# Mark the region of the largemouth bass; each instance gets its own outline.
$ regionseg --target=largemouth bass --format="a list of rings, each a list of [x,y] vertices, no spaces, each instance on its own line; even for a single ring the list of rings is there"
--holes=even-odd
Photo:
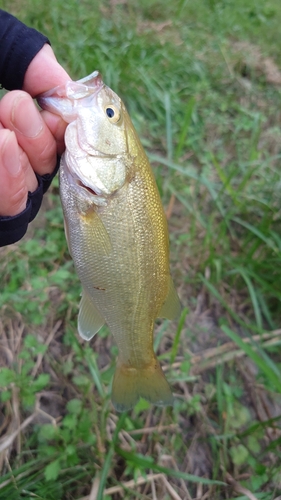
[[[99,330],[103,324],[107,324],[117,343],[119,354],[112,389],[112,403],[119,412],[132,408],[141,396],[157,405],[171,405],[173,401],[172,392],[153,350],[153,338],[154,322],[157,317],[174,318],[179,314],[180,304],[169,272],[169,245],[166,219],[154,177],[149,162],[123,103],[119,97],[103,83],[98,71],[77,82],[71,81],[46,93],[38,99],[40,107],[61,115],[68,124],[65,135],[66,150],[61,160],[60,173],[60,194],[65,220],[65,231],[69,249],[83,287],[78,319],[78,332],[83,339],[90,340]]]

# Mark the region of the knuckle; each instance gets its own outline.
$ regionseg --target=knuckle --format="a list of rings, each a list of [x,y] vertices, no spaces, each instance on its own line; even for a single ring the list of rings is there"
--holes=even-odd
[[[10,196],[10,204],[11,208],[17,208],[25,203],[26,203],[27,197],[27,187],[23,184],[17,188],[17,191]]]
[[[28,195],[26,186],[23,181],[20,185],[17,185],[16,190],[11,192],[11,191],[6,190],[2,193],[0,193],[0,214],[3,216],[13,216],[18,214],[24,210],[26,206],[27,200],[27,195]]]
[[[46,172],[51,173],[54,167],[54,165],[56,161],[56,149],[57,149],[55,140],[53,138],[49,138],[44,144],[41,148],[37,156],[36,160],[36,164],[37,168],[40,168],[40,173],[48,173]]]

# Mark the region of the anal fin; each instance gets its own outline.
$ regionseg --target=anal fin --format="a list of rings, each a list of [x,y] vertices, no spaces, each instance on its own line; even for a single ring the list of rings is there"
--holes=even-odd
[[[85,340],[90,340],[100,329],[105,323],[104,319],[99,312],[86,292],[83,289],[80,305],[78,317],[78,331],[80,336]]]

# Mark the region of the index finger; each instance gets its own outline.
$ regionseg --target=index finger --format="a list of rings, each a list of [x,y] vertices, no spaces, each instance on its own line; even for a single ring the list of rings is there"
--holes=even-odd
[[[46,110],[40,111],[40,113],[44,121],[51,132],[56,142],[57,152],[60,156],[65,149],[65,144],[64,140],[65,130],[68,124],[59,116],[52,113]]]

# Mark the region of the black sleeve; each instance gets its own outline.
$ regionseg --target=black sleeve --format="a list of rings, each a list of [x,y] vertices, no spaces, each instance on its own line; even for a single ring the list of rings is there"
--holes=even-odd
[[[26,209],[19,214],[14,216],[0,216],[0,247],[2,247],[16,242],[22,238],[26,232],[29,224],[36,216],[41,206],[43,195],[47,190],[58,171],[60,162],[60,158],[58,156],[57,164],[53,173],[40,176],[36,174],[38,185],[37,189],[32,193],[28,193]]]
[[[43,35],[37,31],[28,27],[15,18],[15,17],[0,9],[0,84],[8,90],[22,89],[25,73],[30,63],[35,56],[49,40]],[[0,216],[0,247],[14,243],[23,237],[28,227],[28,223],[32,221],[38,212],[42,202],[43,195],[47,190],[58,170],[59,166],[59,157],[57,165],[53,173],[42,176],[37,175],[38,187],[34,193],[28,193],[28,197],[26,209],[18,215],[11,217]]]
[[[0,9],[0,83],[6,90],[22,89],[25,73],[30,63],[37,53],[40,51],[44,44],[49,43],[49,39],[37,31],[26,26],[13,16],[6,12]]]

